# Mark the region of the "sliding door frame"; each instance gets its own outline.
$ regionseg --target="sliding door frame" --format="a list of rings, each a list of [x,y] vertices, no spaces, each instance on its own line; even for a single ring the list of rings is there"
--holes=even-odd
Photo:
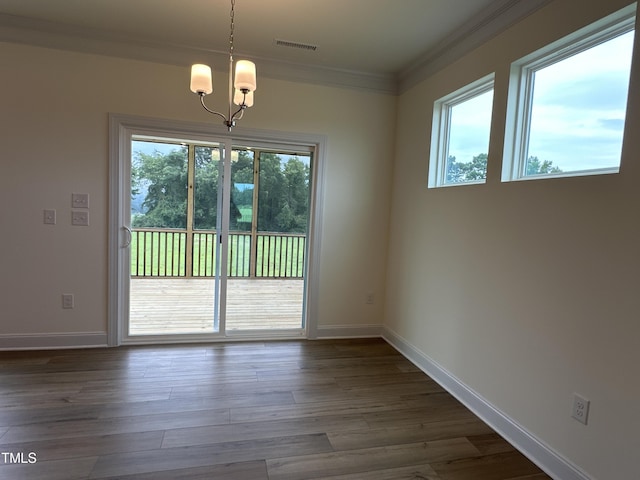
[[[289,150],[297,145],[312,151],[312,161],[307,260],[305,275],[306,286],[303,303],[304,337],[317,338],[317,323],[321,230],[324,183],[325,156],[327,140],[326,136],[239,128],[230,133],[221,125],[160,119],[118,114],[109,114],[109,244],[107,333],[109,346],[116,346],[126,343],[160,343],[164,341],[177,342],[226,341],[232,336],[223,334],[171,336],[165,339],[159,337],[131,339],[124,330],[129,311],[129,288],[121,280],[122,272],[130,270],[127,243],[129,239],[130,200],[127,189],[123,187],[130,179],[131,139],[138,135],[209,142],[220,141],[227,145],[226,160],[230,158],[232,145],[260,145],[265,148],[274,149],[283,148]],[[269,331],[240,337],[233,334],[232,339],[261,340],[275,338],[292,338],[285,332],[281,335]],[[220,307],[224,309],[224,292],[221,292]],[[225,179],[225,185],[230,178],[229,174]],[[224,168],[230,168],[229,160]],[[222,332],[225,325],[220,325]]]

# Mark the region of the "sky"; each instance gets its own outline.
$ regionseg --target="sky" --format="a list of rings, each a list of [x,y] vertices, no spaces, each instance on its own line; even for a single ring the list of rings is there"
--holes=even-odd
[[[455,156],[457,162],[465,163],[470,161],[479,154],[488,153],[493,95],[493,89],[452,107],[449,144],[449,156]]]
[[[634,32],[629,32],[558,63],[537,71],[535,77],[528,157],[536,156],[542,161],[547,160],[565,171],[570,171],[619,166]],[[450,155],[455,155],[458,161],[468,161],[480,153],[487,153],[492,95],[490,91],[469,101],[454,107],[452,115],[452,127],[450,141]]]

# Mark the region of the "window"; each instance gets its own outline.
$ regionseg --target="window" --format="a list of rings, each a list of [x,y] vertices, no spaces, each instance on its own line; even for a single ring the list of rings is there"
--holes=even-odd
[[[635,8],[634,4],[562,39],[512,64],[510,80],[502,180],[506,181],[554,176],[571,176],[619,173],[634,34]]]
[[[428,188],[465,184],[486,183],[487,159],[492,111],[494,75],[493,73],[436,101],[434,107],[431,153]]]

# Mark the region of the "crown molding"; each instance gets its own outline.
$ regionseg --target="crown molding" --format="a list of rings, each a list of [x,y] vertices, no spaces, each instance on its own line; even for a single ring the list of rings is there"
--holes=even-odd
[[[397,85],[398,93],[403,93],[439,70],[455,61],[523,19],[554,0],[496,0],[479,14],[465,23],[454,33],[443,40],[400,72],[397,77]]]
[[[228,52],[202,49],[158,41],[149,41],[119,32],[92,29],[73,25],[5,14],[0,14],[0,41],[23,44],[55,49],[153,62],[181,66],[207,61],[222,65],[226,65],[228,61]]]
[[[152,42],[117,32],[101,31],[65,24],[5,14],[0,14],[0,41],[11,43],[25,44],[42,47],[145,61],[187,67],[194,63],[208,63],[218,66],[217,70],[226,72],[228,68],[228,52],[204,49],[158,41]],[[397,91],[395,74],[378,74],[280,61],[268,58],[247,56],[243,56],[259,63],[260,75],[270,78],[321,85],[360,89],[395,95]]]
[[[247,57],[259,64],[260,75],[269,78],[327,86],[355,89],[393,95],[404,92],[438,70],[451,63],[553,0],[497,0],[479,14],[464,24],[455,32],[397,74],[384,74],[326,67],[277,60],[272,58]],[[32,45],[42,47],[145,61],[187,67],[194,63],[208,63],[222,67],[217,69],[225,72],[229,53],[160,41],[151,41],[113,31],[92,29],[78,26],[0,13],[0,41]]]

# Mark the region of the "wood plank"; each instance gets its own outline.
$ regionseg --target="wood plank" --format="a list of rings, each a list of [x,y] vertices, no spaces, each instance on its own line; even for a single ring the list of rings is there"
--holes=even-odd
[[[430,463],[442,480],[476,480],[480,478],[484,480],[507,480],[534,474],[540,474],[539,469],[527,459],[517,452],[512,452],[456,459],[452,461]]]
[[[315,480],[441,480],[433,470],[429,464],[425,463],[420,465],[413,465],[388,469],[375,470],[364,472],[326,477],[320,477]]]
[[[0,478],[14,480],[84,480],[88,478],[96,463],[98,457],[86,457],[84,458],[78,458],[62,460],[37,462],[32,464],[4,464],[0,461]]]
[[[268,480],[266,464],[262,459],[258,461],[241,462],[235,463],[214,465],[202,467],[161,471],[156,471],[147,473],[128,475],[119,475],[115,477],[108,477],[103,480],[213,480]]]
[[[126,475],[206,466],[249,461],[269,458],[277,454],[296,455],[303,455],[311,452],[326,451],[332,450],[328,441],[323,434],[306,435],[285,437],[276,437],[240,442],[228,442],[206,445],[175,448],[165,448],[147,451],[101,456],[92,471],[91,478],[101,478],[118,475]]]
[[[28,405],[21,404],[19,408],[0,408],[0,425],[6,425],[6,430],[11,426],[37,424],[60,421],[97,419],[101,411],[100,406],[79,406],[68,403],[58,406],[51,406],[47,407],[42,405],[35,407],[24,408]],[[2,428],[0,428],[0,434],[4,433]]]
[[[66,438],[56,438],[31,442],[7,444],[3,442],[2,451],[17,452],[36,452],[38,462],[83,457],[95,457],[117,453],[148,450],[160,448],[164,431],[145,432],[109,435],[93,435],[83,436],[79,442],[78,437]]]
[[[359,431],[329,433],[328,438],[335,450],[348,450],[362,448],[380,447],[388,445],[414,443],[465,437],[471,435],[478,435],[469,439],[474,446],[479,448],[471,439],[484,434],[493,432],[489,427],[478,419],[467,419],[463,420],[447,420],[396,427],[370,429]]]
[[[265,439],[276,436],[283,437],[302,435],[324,434],[333,431],[346,431],[367,428],[367,424],[358,413],[354,415],[340,415],[286,419],[274,421],[251,422],[188,428],[176,428],[165,432],[162,448],[167,448],[189,446],[195,446],[216,443],[223,441],[248,441]]]
[[[498,435],[492,432],[486,432],[483,434],[473,435],[467,432],[467,437],[472,444],[484,455],[512,452],[515,450],[508,442]]]
[[[321,402],[306,404],[283,405],[246,408],[239,407],[230,409],[231,423],[241,423],[265,421],[301,418],[359,414],[372,412],[391,411],[403,408],[408,408],[408,404],[403,401],[393,402],[369,400],[363,400],[356,402],[352,400],[331,402]]]
[[[465,438],[380,447],[300,456],[268,460],[267,465],[270,480],[306,480],[320,477],[347,473],[351,474],[394,467],[401,467],[434,462],[467,458],[479,455],[477,449]]]
[[[229,409],[215,409],[213,410],[202,410],[194,412],[179,412],[168,416],[164,414],[140,415],[127,417],[105,418],[82,420],[59,421],[11,427],[2,439],[2,443],[19,443],[38,440],[90,436],[98,434],[107,435],[126,433],[156,431],[189,426],[196,427],[207,425],[227,424],[229,420]]]

